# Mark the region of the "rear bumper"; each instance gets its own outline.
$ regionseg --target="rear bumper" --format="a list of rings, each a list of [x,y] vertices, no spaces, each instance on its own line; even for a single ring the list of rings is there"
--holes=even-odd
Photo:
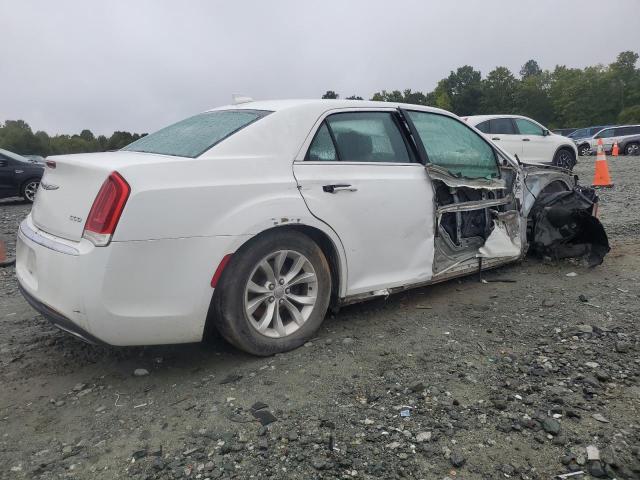
[[[59,328],[90,342],[119,346],[169,344],[201,341],[213,291],[210,284],[212,275],[223,256],[236,250],[243,238],[234,236],[204,237],[120,242],[112,241],[108,247],[96,247],[87,240],[73,243],[39,230],[27,216],[19,231],[16,252],[16,274],[22,293],[30,304]]]
[[[85,342],[97,345],[106,345],[106,344],[74,323],[66,317],[38,300],[26,291],[24,287],[18,282],[20,292],[30,305],[56,327],[79,338]]]

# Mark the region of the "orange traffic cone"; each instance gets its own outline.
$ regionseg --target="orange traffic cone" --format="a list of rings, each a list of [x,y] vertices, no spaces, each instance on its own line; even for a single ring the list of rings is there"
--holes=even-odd
[[[12,265],[15,263],[15,259],[9,259],[7,258],[6,249],[4,242],[0,240],[0,267],[4,267]]]
[[[619,154],[619,148],[617,140],[616,140],[613,146],[612,151],[612,156],[618,156]]]
[[[598,139],[597,150],[597,155],[595,165],[595,170],[593,184],[592,186],[597,187],[613,187],[609,173],[608,169],[607,160],[606,156],[604,152],[602,139]]]

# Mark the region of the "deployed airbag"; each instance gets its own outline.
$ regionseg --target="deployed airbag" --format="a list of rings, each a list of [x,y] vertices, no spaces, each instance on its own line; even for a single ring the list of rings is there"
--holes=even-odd
[[[592,215],[594,206],[599,201],[594,189],[578,186],[574,190],[550,193],[538,198],[531,214],[533,221],[533,232],[531,240],[531,247],[532,251],[542,256],[554,258],[584,257],[590,267],[602,264],[605,255],[611,250],[606,233],[600,221]]]

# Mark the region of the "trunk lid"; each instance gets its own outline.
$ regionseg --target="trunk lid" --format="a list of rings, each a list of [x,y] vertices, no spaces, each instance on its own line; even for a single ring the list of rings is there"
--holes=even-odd
[[[127,167],[144,163],[157,163],[177,160],[173,157],[143,153],[118,151],[111,152],[48,157],[47,160],[55,161],[55,168],[46,167],[31,213],[32,219],[36,227],[50,234],[73,241],[79,241],[82,236],[87,218],[93,203],[102,185],[112,171],[123,172]]]

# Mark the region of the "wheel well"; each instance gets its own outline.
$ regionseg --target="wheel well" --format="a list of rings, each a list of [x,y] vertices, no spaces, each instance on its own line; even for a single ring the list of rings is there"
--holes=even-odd
[[[575,155],[574,149],[567,145],[561,145],[556,151],[554,155],[554,158],[560,151],[565,150],[569,152],[574,158],[575,160]]]
[[[306,225],[287,225],[273,228],[260,233],[260,235],[272,231],[276,228],[296,231],[304,234],[311,238],[321,249],[329,264],[332,283],[331,301],[330,306],[336,305],[339,298],[340,286],[340,258],[336,247],[328,235],[316,228]]]
[[[295,224],[273,227],[263,231],[252,237],[242,244],[236,251],[234,255],[246,248],[250,248],[253,240],[277,230],[281,231],[286,230],[299,232],[309,237],[319,246],[326,258],[329,264],[332,287],[331,297],[329,308],[337,307],[339,303],[340,281],[340,258],[336,247],[328,235],[316,228],[306,225]],[[209,338],[215,334],[216,330],[214,323],[212,307],[219,289],[216,289],[213,294],[205,322],[203,334],[203,339]]]

